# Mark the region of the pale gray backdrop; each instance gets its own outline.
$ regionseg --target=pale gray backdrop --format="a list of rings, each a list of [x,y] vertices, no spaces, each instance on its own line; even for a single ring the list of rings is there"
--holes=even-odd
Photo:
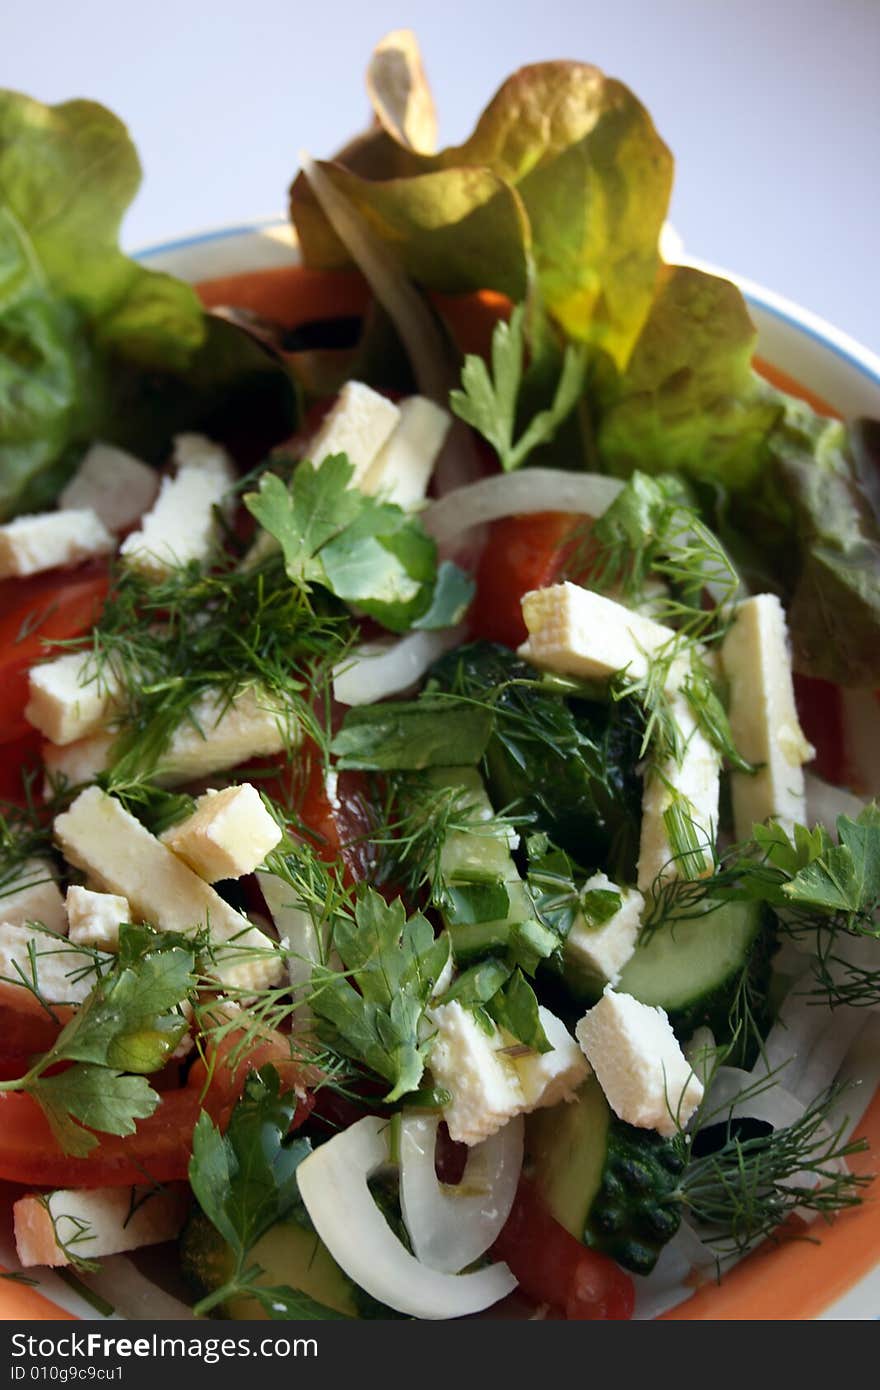
[[[0,83],[51,101],[86,95],[106,102],[128,122],[147,170],[144,185],[125,227],[128,248],[280,210],[299,147],[327,155],[365,119],[363,71],[371,44],[389,29],[409,24],[420,36],[440,112],[443,143],[461,138],[504,75],[527,61],[557,57],[589,59],[629,83],[648,106],[678,161],[672,218],[691,252],[747,275],[812,308],[876,350],[880,349],[880,300],[877,252],[880,223],[880,0],[472,0],[373,0],[310,0],[29,0],[1,0]]]

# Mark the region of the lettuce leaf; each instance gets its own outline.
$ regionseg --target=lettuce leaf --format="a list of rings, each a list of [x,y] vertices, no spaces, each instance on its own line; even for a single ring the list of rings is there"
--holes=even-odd
[[[595,345],[623,367],[648,313],[659,265],[658,240],[671,188],[672,160],[645,110],[626,87],[590,66],[572,62],[548,62],[525,67],[505,82],[483,113],[468,141],[435,154],[419,152],[401,138],[400,121],[372,91],[379,126],[321,168],[400,258],[406,273],[426,287],[448,292],[495,289],[518,301],[534,289],[552,318],[569,337]],[[307,263],[327,268],[347,264],[347,254],[318,207],[302,174],[292,186],[291,209]],[[412,90],[421,92],[421,83],[412,77],[412,56],[399,49],[398,70],[409,75]]]
[[[98,436],[159,463],[175,430],[219,425],[243,432],[242,403],[271,423],[265,443],[273,443],[292,427],[295,416],[292,387],[284,369],[236,328],[205,315],[190,285],[145,269],[119,251],[119,223],[141,180],[140,162],[123,124],[106,108],[83,100],[50,107],[12,91],[0,91],[0,520],[16,512],[48,505],[90,441]]]
[[[599,434],[599,451],[606,469],[626,478],[636,469],[650,473],[673,472],[739,489],[751,485],[765,464],[767,436],[783,410],[778,398],[750,368],[757,334],[739,289],[727,280],[688,267],[664,266],[656,296],[627,368],[607,392]]]

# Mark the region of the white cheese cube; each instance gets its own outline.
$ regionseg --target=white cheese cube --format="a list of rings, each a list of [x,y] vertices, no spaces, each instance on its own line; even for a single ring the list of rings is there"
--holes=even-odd
[[[38,922],[53,932],[65,934],[68,929],[63,897],[57,885],[55,871],[50,861],[39,857],[33,857],[17,865],[14,871],[4,870],[0,864],[0,921],[10,925],[23,926],[29,922]]]
[[[750,839],[753,825],[773,816],[790,835],[795,824],[806,822],[805,780],[802,765],[815,756],[800,727],[795,704],[785,615],[781,603],[775,595],[761,594],[740,603],[732,626],[721,646],[721,662],[730,687],[730,725],[737,750],[751,762],[764,765],[753,775],[734,771],[731,776],[735,831],[738,839]]]
[[[615,993],[608,985],[599,1003],[585,1014],[576,1027],[577,1037],[612,1109],[620,1119],[637,1127],[652,1129],[670,1137],[687,1123],[702,1099],[703,1087],[685,1057],[663,1010],[646,1005],[628,995]]]
[[[576,968],[607,983],[616,984],[623,968],[634,952],[645,898],[637,890],[620,888],[603,873],[596,873],[584,885],[584,892],[599,891],[612,892],[620,895],[621,907],[607,920],[596,926],[588,925],[582,913],[578,914],[565,941],[564,950],[565,959]]]
[[[436,1026],[437,1032],[432,1044],[429,1063],[437,1086],[451,1091],[452,1101],[442,1109],[452,1139],[471,1145],[476,1144],[493,1134],[523,1109],[525,1099],[517,1068],[503,1050],[507,1044],[497,1028],[487,1033],[472,1012],[454,1001],[428,1010],[429,1020]]]
[[[41,748],[46,775],[44,785],[44,795],[48,798],[59,785],[73,787],[92,782],[97,775],[109,768],[114,735],[109,733],[97,733],[63,746],[48,743]]]
[[[675,631],[591,590],[567,582],[528,592],[522,599],[522,614],[530,636],[517,653],[537,667],[580,678],[605,679],[625,670],[631,679],[641,679],[647,675],[651,661],[676,639]],[[677,688],[687,667],[682,658],[671,663],[667,685],[670,690]]]
[[[93,510],[88,508],[20,516],[0,527],[0,578],[28,576],[61,567],[73,566],[87,559],[111,553],[115,549],[116,541]]]
[[[345,453],[354,470],[351,482],[354,487],[361,485],[377,455],[392,434],[400,419],[398,407],[362,382],[349,381],[342,387],[338,398],[308,445],[307,456],[317,468],[331,455]]]
[[[282,831],[268,811],[254,786],[246,783],[219,791],[211,791],[197,800],[195,812],[185,820],[166,831],[160,838],[165,845],[208,882],[239,878],[255,871],[281,839]]]
[[[131,908],[126,898],[118,895],[94,891],[74,885],[67,889],[66,904],[70,940],[78,945],[114,952],[118,949],[120,924],[132,922]]]
[[[685,867],[691,877],[712,871],[712,853],[717,829],[720,786],[720,756],[698,727],[689,705],[683,696],[674,696],[671,703],[671,712],[678,726],[684,746],[681,762],[671,758],[657,769],[648,771],[643,794],[639,857],[637,872],[638,887],[644,893],[651,892],[656,882],[680,877]],[[670,841],[664,821],[664,814],[678,797],[685,799],[684,809],[696,838],[698,849],[683,863]],[[703,867],[695,874],[698,859]]]
[[[92,650],[85,650],[66,654],[31,669],[28,674],[29,700],[24,712],[27,720],[55,745],[67,745],[99,730],[106,724],[119,693],[119,685],[108,665],[104,663],[98,671]]]
[[[156,768],[153,779],[159,786],[172,786],[210,776],[233,767],[251,758],[272,755],[298,743],[299,733],[289,712],[263,690],[249,688],[236,697],[234,704],[209,691],[193,704],[190,718],[176,729]],[[111,765],[114,734],[97,734],[63,747],[48,745],[43,749],[44,764],[49,778],[75,785],[91,781]]]
[[[365,494],[379,496],[407,510],[414,508],[425,499],[432,472],[452,423],[450,414],[425,397],[413,396],[402,401],[399,406],[399,420],[391,435],[374,459],[359,485]]]
[[[162,479],[158,499],[144,516],[139,530],[130,534],[119,550],[127,562],[149,577],[160,579],[176,568],[192,561],[203,563],[210,558],[219,540],[218,509],[227,503],[227,493],[237,477],[232,459],[221,447],[200,436],[183,434],[175,439],[176,476]]]
[[[89,995],[96,981],[95,963],[92,956],[78,950],[64,937],[55,936],[35,927],[16,925],[0,921],[0,976],[5,982],[35,989],[43,1000],[50,1005],[81,1004]]]
[[[113,1187],[91,1190],[59,1190],[41,1196],[31,1195],[19,1199],[13,1204],[14,1233],[18,1256],[22,1266],[65,1266],[76,1260],[88,1260],[174,1239],[180,1234],[189,1206],[188,1191],[181,1185],[158,1188]]]
[[[527,1056],[511,1056],[523,1093],[523,1110],[527,1111],[554,1106],[562,1102],[574,1100],[577,1090],[590,1073],[590,1068],[579,1046],[560,1019],[543,1006],[538,1007],[539,1018],[552,1051],[543,1053],[530,1052]],[[516,1046],[516,1039],[510,1039],[511,1045]]]
[[[158,929],[189,934],[206,928],[215,949],[214,973],[226,984],[244,988],[258,988],[279,982],[284,966],[271,941],[230,906],[114,799],[96,786],[82,792],[55,822],[55,838],[69,862],[84,871],[102,890],[124,896],[138,917]]]
[[[153,503],[159,489],[159,477],[155,470],[123,450],[102,442],[96,442],[88,449],[75,475],[59,495],[59,506],[63,509],[91,508],[111,532],[120,532],[132,526]]]

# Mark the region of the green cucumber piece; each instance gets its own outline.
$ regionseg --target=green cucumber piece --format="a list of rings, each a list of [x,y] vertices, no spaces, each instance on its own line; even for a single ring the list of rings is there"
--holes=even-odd
[[[640,942],[615,987],[618,992],[630,994],[643,1003],[664,1008],[676,1033],[685,1040],[702,1024],[712,1029],[717,1041],[730,1041],[729,1016],[737,991],[746,975],[753,995],[753,1005],[760,1007],[766,996],[772,930],[764,904],[748,902],[725,902],[697,917],[663,924]]]
[[[652,1131],[629,1126],[613,1115],[595,1078],[591,1076],[579,1091],[575,1101],[531,1114],[526,1121],[526,1170],[551,1214],[568,1232],[587,1245],[611,1256],[627,1269],[642,1274],[651,1272],[664,1245],[676,1234],[682,1216],[677,1184],[685,1163],[675,1144]]]
[[[268,1286],[286,1285],[308,1296],[325,1307],[350,1318],[395,1316],[370,1297],[340,1268],[314,1230],[293,1220],[277,1222],[265,1233],[250,1252],[249,1264],[260,1266],[262,1273],[256,1282]],[[201,1212],[196,1211],[190,1219],[181,1239],[180,1254],[183,1274],[201,1298],[223,1287],[233,1272],[232,1253],[223,1238]],[[222,1315],[235,1320],[264,1319],[269,1315],[251,1298],[238,1296],[226,1300],[211,1316]]]

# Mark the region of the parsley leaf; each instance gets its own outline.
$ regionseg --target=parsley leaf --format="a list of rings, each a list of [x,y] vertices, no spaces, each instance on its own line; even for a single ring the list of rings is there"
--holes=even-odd
[[[363,1063],[393,1085],[385,1100],[391,1103],[418,1086],[423,1072],[426,1044],[419,1040],[419,1024],[432,990],[449,958],[450,942],[446,934],[435,939],[433,928],[420,913],[408,919],[401,899],[388,904],[374,889],[366,888],[359,893],[353,921],[340,917],[334,926],[333,944],[352,978],[319,966],[313,971],[311,1005],[315,1014],[330,1025],[329,1039],[343,1054]]]
[[[289,1135],[297,1104],[295,1093],[281,1092],[278,1072],[269,1065],[247,1079],[243,1096],[235,1107],[224,1135],[203,1111],[194,1132],[188,1178],[201,1209],[229,1246],[234,1261],[229,1281],[195,1307],[200,1315],[230,1298],[244,1294],[257,1300],[270,1317],[338,1319],[343,1316],[288,1286],[272,1287],[257,1284],[263,1269],[249,1261],[254,1245],[275,1223],[291,1216],[302,1219],[303,1211],[296,1176],[299,1164],[311,1151],[310,1140]]]
[[[545,1053],[552,1050],[552,1045],[547,1038],[540,1020],[537,996],[518,967],[505,983],[486,1004],[487,1011],[497,1024],[526,1046],[538,1053]]]
[[[271,472],[261,477],[259,492],[246,494],[243,500],[253,516],[281,545],[287,577],[305,593],[317,584],[394,631],[404,631],[416,624],[427,627],[447,626],[459,622],[472,597],[474,584],[453,565],[442,565],[438,571],[436,546],[419,520],[395,504],[367,496],[351,485],[355,469],[344,454],[331,455],[318,467],[306,460],[296,466],[289,487]]]
[[[336,755],[340,769],[395,770],[416,771],[435,766],[473,766],[481,759],[493,730],[493,711],[478,706],[462,707],[444,698],[423,695],[418,701],[395,701],[350,709],[329,750]]]
[[[583,390],[586,362],[583,348],[570,344],[566,345],[560,373],[551,405],[534,416],[518,439],[514,441],[518,400],[523,379],[525,347],[524,338],[524,307],[520,305],[513,310],[509,323],[499,322],[493,332],[491,351],[491,375],[483,357],[467,354],[462,371],[462,389],[450,392],[450,405],[455,414],[482,434],[496,451],[504,471],[511,471],[521,466],[534,449],[550,440],[574,407]]]
[[[872,913],[880,897],[880,825],[872,808],[868,818],[863,811],[855,821],[845,816],[839,817],[837,823],[839,845],[823,844],[822,851],[798,871],[790,882],[784,885],[783,891],[788,899],[798,905],[807,905],[832,912],[840,912],[862,916]]]
[[[89,1130],[122,1135],[133,1133],[135,1120],[151,1115],[159,1099],[145,1078],[161,1068],[173,1052],[188,1026],[179,1006],[192,995],[196,987],[194,949],[145,928],[121,926],[120,952],[110,969],[98,977],[88,998],[60,1033],[52,1048],[34,1060],[25,1076],[0,1083],[0,1090],[27,1092],[40,1104],[65,1151],[79,1155],[87,1153],[99,1142]],[[45,1073],[61,1062],[76,1064],[50,1076]]]
[[[135,1133],[135,1121],[152,1115],[158,1098],[144,1076],[129,1075],[97,1065],[79,1064],[55,1075],[36,1078],[29,1092],[40,1104],[56,1137],[66,1153],[81,1156],[88,1154],[97,1142],[89,1130],[124,1136]]]

